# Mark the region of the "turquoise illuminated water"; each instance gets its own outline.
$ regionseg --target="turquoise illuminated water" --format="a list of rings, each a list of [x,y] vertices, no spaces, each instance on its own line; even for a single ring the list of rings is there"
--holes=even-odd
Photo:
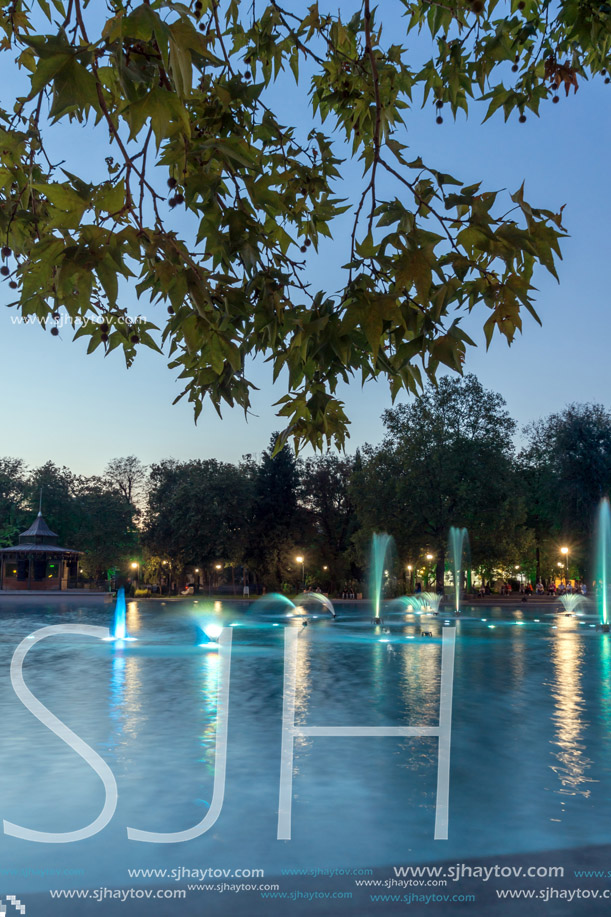
[[[11,888],[49,889],[48,870],[59,870],[52,887],[130,886],[127,867],[168,868],[183,865],[229,868],[263,868],[268,877],[287,867],[374,866],[572,847],[611,842],[611,641],[589,625],[597,618],[553,616],[550,607],[465,608],[457,625],[451,760],[449,840],[433,841],[437,744],[434,738],[304,738],[295,742],[292,841],[276,841],[281,735],[284,626],[299,627],[296,720],[305,725],[436,725],[438,713],[442,616],[422,619],[402,611],[382,617],[390,635],[372,627],[370,606],[338,604],[336,622],[325,611],[309,613],[307,629],[281,605],[266,614],[263,603],[210,605],[192,598],[162,606],[158,601],[128,602],[127,629],[138,641],[123,648],[84,637],[52,638],[34,646],[23,667],[28,687],[108,762],[118,782],[119,804],[111,824],[91,840],[65,845],[35,844],[0,834],[0,868],[4,874],[24,877]],[[75,753],[34,719],[13,694],[9,678],[10,659],[18,643],[40,625],[74,622],[111,626],[112,606],[31,606],[22,601],[0,605],[0,710],[2,725],[0,803],[3,819],[44,831],[71,831],[95,819],[103,804],[100,779]],[[156,845],[128,841],[125,827],[164,832],[184,830],[202,819],[211,800],[213,776],[218,653],[198,646],[198,627],[210,619],[237,624],[233,632],[226,791],[220,818],[210,832],[189,843]],[[434,638],[419,637],[421,624]]]

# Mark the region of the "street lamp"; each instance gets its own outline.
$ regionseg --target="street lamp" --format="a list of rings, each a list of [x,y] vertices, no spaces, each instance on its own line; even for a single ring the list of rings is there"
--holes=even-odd
[[[409,582],[408,587],[410,591],[413,589],[413,576],[412,578],[413,570],[413,566],[410,564],[407,565],[407,569],[409,576]]]
[[[164,560],[162,562],[162,566],[169,566],[169,570],[167,575],[168,583],[167,582],[168,590],[168,596],[170,595],[171,591],[172,562]]]
[[[430,563],[433,559],[433,554],[427,552],[426,556],[426,560]],[[427,567],[426,574],[426,587],[428,590],[429,580],[429,571]]]
[[[568,568],[569,548],[566,546],[562,546],[560,549],[561,554],[563,554],[565,559],[565,585],[568,585]]]
[[[295,561],[302,566],[302,580],[304,591],[305,589],[305,559],[303,555],[298,555],[295,557]]]
[[[219,572],[222,568],[222,564],[217,562],[214,566],[216,573],[215,585],[214,588],[218,588],[219,582],[218,583],[219,577]]]
[[[140,582],[140,565],[138,561],[135,561],[131,563],[131,567],[133,570],[137,570],[137,583],[139,586]]]

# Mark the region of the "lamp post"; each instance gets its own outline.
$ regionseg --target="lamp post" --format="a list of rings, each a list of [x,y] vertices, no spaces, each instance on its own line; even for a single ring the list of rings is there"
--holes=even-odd
[[[410,592],[413,591],[413,566],[410,564],[407,565],[408,577],[408,588]]]
[[[172,576],[171,569],[172,565],[170,561],[165,560],[161,562],[163,566],[169,566],[169,570],[167,575],[168,577],[168,596],[170,596],[171,590],[171,574]]]
[[[216,564],[215,565],[215,570],[217,571],[216,575],[216,579],[215,588],[218,588],[219,582],[218,584],[219,575],[219,571],[222,570],[222,564],[218,563]]]
[[[137,575],[137,584],[139,587],[140,583],[140,565],[138,561],[135,561],[131,563],[131,569],[137,571],[136,577]]]
[[[565,586],[568,586],[568,574],[569,552],[569,548],[566,546],[562,546],[560,549],[561,554],[564,555],[565,565]]]
[[[302,583],[304,591],[305,589],[305,559],[303,555],[297,555],[294,560],[299,564],[301,564],[302,570]]]
[[[426,587],[428,591],[429,585],[429,569],[427,565],[426,574]],[[426,554],[426,559],[429,563],[433,560],[433,556],[430,552]]]

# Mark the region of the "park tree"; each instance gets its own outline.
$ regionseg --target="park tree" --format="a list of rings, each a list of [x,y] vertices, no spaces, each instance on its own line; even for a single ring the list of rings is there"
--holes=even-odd
[[[165,349],[197,417],[206,397],[218,410],[226,404],[249,409],[251,387],[246,365],[255,356],[267,357],[285,387],[278,410],[286,423],[278,448],[291,436],[299,443],[344,445],[348,422],[336,385],[353,377],[386,380],[392,393],[415,392],[443,366],[461,370],[470,340],[460,322],[465,312],[474,310],[489,342],[496,332],[512,342],[525,314],[534,315],[533,274],[540,265],[553,273],[563,231],[557,200],[545,208],[528,204],[522,187],[500,192],[440,171],[435,162],[422,160],[416,138],[406,141],[411,107],[424,103],[439,123],[484,99],[488,116],[522,122],[594,77],[610,82],[611,6],[572,0],[459,0],[451,4],[414,0],[393,0],[376,7],[368,0],[326,7],[315,2],[286,8],[277,0],[199,0],[190,6],[170,0],[115,0],[106,7],[83,0],[17,0],[0,11],[1,50],[7,75],[0,120],[0,229],[4,276],[16,309],[59,334],[56,323],[66,315],[90,351],[122,351],[129,366],[141,348]],[[58,127],[85,126],[96,139],[92,158],[83,166],[76,144],[52,149]],[[319,247],[331,238],[340,276],[329,291],[316,285]],[[128,323],[127,287],[144,302],[168,308],[158,325],[141,316]],[[276,111],[273,82],[295,81],[289,124]],[[362,185],[342,200],[341,171],[349,158],[363,168]]]
[[[130,506],[138,508],[143,498],[148,475],[146,466],[134,455],[112,459],[107,465],[103,476],[106,484],[119,493]]]
[[[354,459],[333,454],[327,454],[304,460],[301,478],[300,501],[308,513],[312,534],[308,540],[314,555],[318,579],[327,589],[337,590],[352,572],[352,540],[357,524],[351,489],[351,481],[354,464]]]
[[[5,547],[15,543],[16,537],[25,526],[30,524],[24,512],[26,502],[27,488],[26,477],[27,473],[25,463],[21,458],[6,457],[0,457],[0,547]]]
[[[303,553],[308,531],[306,516],[298,504],[300,473],[300,467],[293,451],[288,445],[275,453],[276,434],[274,434],[255,471],[253,483],[253,500],[248,527],[248,532],[244,559],[247,565],[268,589],[279,589],[284,582],[291,581],[296,585],[300,575],[295,557]]]
[[[251,497],[251,482],[238,466],[210,459],[182,462],[167,460],[151,467],[145,529],[142,540],[151,556],[172,561],[175,571],[190,565],[202,567],[204,577],[209,577],[213,564],[217,562],[238,563],[236,554],[244,539],[244,531],[249,517]]]
[[[437,387],[430,386],[420,398],[386,411],[383,416],[387,432],[381,446],[363,449],[363,466],[356,479],[354,490],[362,527],[360,539],[368,538],[373,531],[387,531],[395,538],[399,559],[420,564],[427,551],[433,554],[437,587],[443,586],[449,526],[468,527],[471,542],[473,565],[489,569],[515,551],[510,543],[519,537],[516,530],[523,520],[523,512],[513,466],[513,434],[515,427],[501,395],[485,390],[474,375],[469,374],[463,379],[441,378]]]
[[[78,476],[66,467],[60,467],[49,461],[31,472],[25,482],[26,501],[28,526],[32,521],[32,516],[42,505],[42,513],[48,525],[58,536],[59,544],[83,552],[81,566],[86,576],[101,577],[112,567],[124,565],[129,555],[138,546],[134,526],[135,510],[105,478]]]
[[[536,535],[541,567],[544,575],[563,560],[558,548],[565,543],[570,549],[571,560],[577,565],[576,574],[586,574],[588,556],[593,552],[591,542],[596,509],[601,498],[611,494],[611,413],[602,404],[569,404],[563,411],[552,414],[528,426],[525,431],[529,441],[520,456],[522,479],[527,489],[529,514],[528,521]]]
[[[41,506],[43,515],[48,525],[59,536],[59,543],[68,547],[77,547],[73,543],[79,524],[78,515],[76,511],[75,494],[78,478],[68,467],[56,465],[53,461],[48,461],[41,466],[32,470],[28,476],[27,487],[27,506],[30,516],[35,515]]]
[[[83,553],[80,560],[80,566],[86,576],[93,578],[105,577],[110,569],[116,568],[126,570],[129,562],[138,546],[138,540],[134,528],[134,508],[113,488],[109,488],[106,481],[101,477],[79,478],[75,491],[73,504],[74,530],[71,546]]]

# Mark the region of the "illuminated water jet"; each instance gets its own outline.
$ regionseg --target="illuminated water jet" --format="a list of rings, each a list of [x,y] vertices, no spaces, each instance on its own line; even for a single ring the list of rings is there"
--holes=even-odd
[[[372,538],[371,557],[371,587],[374,606],[374,624],[381,624],[381,619],[380,612],[384,581],[386,556],[392,539],[388,534],[382,533],[375,533]]]
[[[335,619],[336,613],[332,601],[326,596],[317,592],[307,592],[299,595],[295,600],[295,605],[304,605],[309,601],[313,600],[321,604]]]
[[[114,615],[113,625],[109,639],[113,641],[131,641],[136,639],[127,635],[126,623],[126,608],[125,589],[122,587],[118,589]]]
[[[611,511],[608,498],[605,497],[600,503],[597,514],[596,535],[596,559],[597,603],[602,628],[604,632],[609,632],[609,594],[611,559]]]
[[[469,569],[469,541],[467,529],[463,528],[451,527],[449,531],[449,553],[453,576],[454,603],[456,615],[460,612],[460,600],[463,572]]]

